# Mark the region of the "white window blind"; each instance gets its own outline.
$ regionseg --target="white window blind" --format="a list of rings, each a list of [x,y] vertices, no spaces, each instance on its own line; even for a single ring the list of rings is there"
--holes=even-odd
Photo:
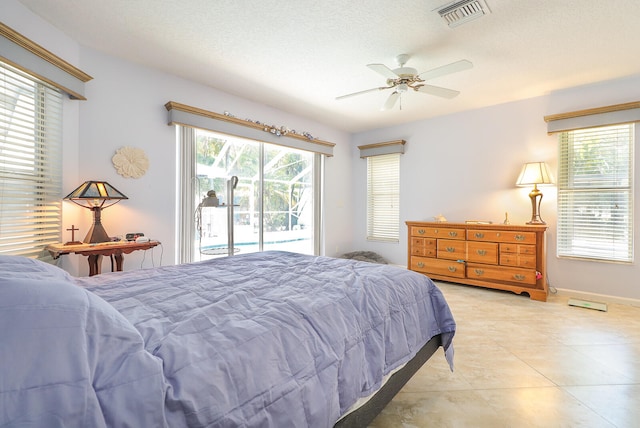
[[[558,236],[557,251],[559,257],[567,257],[619,262],[633,262],[633,148],[634,142],[633,123],[562,132],[559,136],[558,218]]]
[[[400,153],[389,154],[367,157],[367,239],[394,242],[399,242],[399,233],[400,165]]]
[[[0,61],[0,253],[50,259],[43,249],[44,245],[61,241],[61,217],[62,179],[61,175],[62,155],[62,97],[61,92]]]

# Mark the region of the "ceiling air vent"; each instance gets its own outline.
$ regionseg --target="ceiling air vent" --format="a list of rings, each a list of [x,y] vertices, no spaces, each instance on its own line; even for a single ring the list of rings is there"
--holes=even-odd
[[[455,27],[469,21],[483,16],[491,12],[483,0],[460,0],[446,5],[437,10],[440,16],[445,20],[449,27]]]

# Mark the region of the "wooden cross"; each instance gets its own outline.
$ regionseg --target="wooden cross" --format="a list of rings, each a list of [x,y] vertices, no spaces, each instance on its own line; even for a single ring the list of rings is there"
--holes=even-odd
[[[65,229],[68,231],[71,231],[72,236],[72,240],[68,242],[65,243],[65,245],[79,245],[83,243],[75,240],[75,231],[77,231],[80,229],[76,228],[75,229],[75,225],[71,225],[73,226],[69,229]]]

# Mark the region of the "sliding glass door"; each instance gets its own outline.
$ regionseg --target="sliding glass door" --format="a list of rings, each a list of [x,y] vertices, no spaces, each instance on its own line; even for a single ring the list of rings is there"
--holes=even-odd
[[[193,203],[195,216],[194,260],[201,260],[222,255],[269,250],[283,250],[309,254],[315,254],[315,236],[318,205],[315,190],[319,155],[313,153],[202,130],[194,129],[196,188]],[[213,196],[212,190],[218,199],[218,207],[202,202],[207,195]],[[229,224],[233,229],[233,246],[229,247]],[[232,194],[229,190],[235,184]]]

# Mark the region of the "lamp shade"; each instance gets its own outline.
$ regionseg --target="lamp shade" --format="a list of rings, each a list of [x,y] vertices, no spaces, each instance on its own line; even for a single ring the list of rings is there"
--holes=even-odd
[[[114,204],[124,199],[128,199],[128,197],[123,194],[108,183],[104,181],[86,181],[63,199],[69,200],[81,206],[88,208],[99,207],[103,208]]]
[[[528,162],[530,163],[525,163],[516,182],[516,186],[525,186],[542,184],[544,185],[549,184],[553,184],[554,181],[548,166],[545,162]]]

